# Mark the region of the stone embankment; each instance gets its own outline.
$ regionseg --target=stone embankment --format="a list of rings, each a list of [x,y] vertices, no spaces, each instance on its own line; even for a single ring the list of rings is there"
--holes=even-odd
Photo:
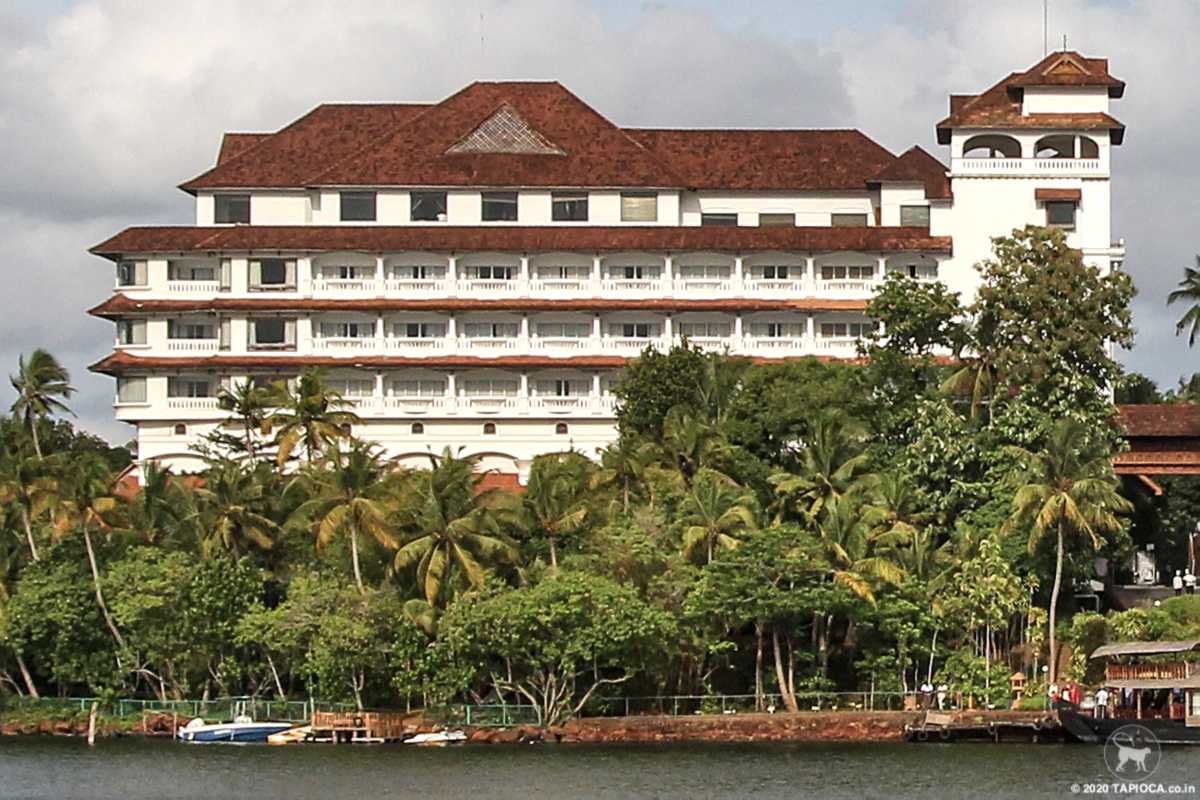
[[[11,720],[0,722],[0,736],[29,735],[87,736],[88,720],[86,714],[63,719],[19,720]],[[97,736],[141,735],[154,736],[172,736],[176,719],[170,714],[158,713],[148,715],[136,720],[125,719],[119,722],[111,721],[101,721],[97,730]]]

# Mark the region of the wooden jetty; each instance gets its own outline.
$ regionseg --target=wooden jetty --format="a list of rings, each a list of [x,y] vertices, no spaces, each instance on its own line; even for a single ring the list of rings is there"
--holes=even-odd
[[[905,726],[905,734],[908,741],[923,742],[945,742],[961,740],[990,741],[996,742],[1007,741],[1059,741],[1064,737],[1057,718],[1049,711],[1017,713],[1011,712],[969,711],[945,712],[927,711],[921,719],[916,722]]]
[[[420,713],[389,712],[385,711],[336,712],[314,711],[312,717],[310,741],[339,744],[346,743],[379,743],[401,741],[418,732]]]

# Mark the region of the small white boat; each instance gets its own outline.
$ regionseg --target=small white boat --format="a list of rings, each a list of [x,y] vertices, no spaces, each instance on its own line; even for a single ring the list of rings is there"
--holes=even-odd
[[[312,734],[312,730],[311,725],[302,725],[304,726],[293,727],[287,730],[277,733],[269,735],[267,739],[268,744],[277,745],[299,743],[306,741]]]
[[[457,731],[450,731],[418,734],[404,741],[404,744],[408,744],[422,746],[444,746],[450,744],[461,743],[466,741],[468,737],[462,730]]]
[[[201,718],[194,719],[178,730],[177,736],[182,741],[196,743],[235,742],[264,742],[272,735],[289,730],[294,726],[290,723],[266,722],[256,722],[246,716],[239,716],[229,723],[207,723]]]

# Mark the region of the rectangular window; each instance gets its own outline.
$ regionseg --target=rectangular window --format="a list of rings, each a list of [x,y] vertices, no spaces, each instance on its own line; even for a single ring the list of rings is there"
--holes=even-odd
[[[762,265],[762,278],[766,280],[784,280],[788,279],[790,270],[790,265]]]
[[[506,281],[514,279],[518,268],[510,265],[480,265],[468,268],[468,274],[470,278],[478,280],[502,280]]]
[[[321,338],[373,338],[375,324],[371,322],[357,322],[328,321],[319,323],[318,334]]]
[[[463,335],[467,338],[504,339],[518,337],[519,325],[514,322],[468,322],[463,325]]]
[[[851,280],[868,281],[874,278],[876,268],[872,266],[860,265],[825,265],[820,268],[822,281],[840,280]]]
[[[446,270],[445,266],[439,265],[391,265],[389,269],[390,278],[400,280],[439,280],[445,277]]]
[[[117,285],[123,287],[139,287],[148,285],[147,263],[143,261],[122,261],[117,264]]]
[[[470,397],[492,397],[517,396],[519,389],[519,381],[507,379],[475,379],[464,380],[463,391],[464,395]]]
[[[375,267],[362,265],[322,265],[319,269],[318,276],[325,279],[346,280],[367,280],[373,278],[375,273]]]
[[[831,225],[837,227],[863,227],[867,225],[868,215],[864,213],[833,213],[831,219]]]
[[[704,279],[721,280],[726,279],[730,276],[731,266],[723,264],[684,264],[679,267],[679,277],[686,279]]]
[[[214,221],[219,224],[250,224],[250,194],[219,194],[214,196]]]
[[[168,281],[217,281],[217,265],[200,265],[183,262],[169,261],[168,266]]]
[[[175,398],[203,398],[212,396],[213,382],[204,378],[170,377],[168,381],[168,397]]]
[[[732,326],[727,322],[710,321],[712,322],[682,322],[678,324],[678,332],[680,336],[691,338],[726,338],[730,336]]]
[[[446,392],[446,381],[436,379],[415,379],[413,380],[396,380],[391,383],[391,391],[394,396],[417,397],[433,397],[444,396]]]
[[[538,396],[552,396],[561,397],[584,396],[590,393],[589,381],[564,379],[538,380],[535,385],[535,391]]]
[[[591,333],[591,324],[581,322],[541,322],[536,324],[535,333],[540,338],[587,338]]]
[[[820,334],[822,338],[861,338],[873,332],[875,327],[873,322],[859,322],[851,323],[839,322],[831,323],[823,322],[820,326]]]
[[[283,349],[295,346],[295,321],[275,318],[262,318],[250,320],[250,347],[264,349]]]
[[[482,206],[482,221],[518,221],[518,197],[517,192],[499,191],[495,192],[481,192]]]
[[[296,264],[295,260],[279,259],[263,259],[249,261],[250,275],[250,288],[262,290],[287,290],[294,289],[296,284]]]
[[[614,326],[618,335],[623,338],[635,338],[644,339],[658,336],[658,325],[654,323],[641,323],[621,323]]]
[[[759,338],[802,338],[805,333],[805,323],[787,322],[767,321],[769,322],[755,322],[750,325],[751,336]]]
[[[701,226],[737,226],[738,222],[738,215],[735,213],[701,213]]]
[[[542,280],[580,280],[587,279],[590,275],[591,270],[590,266],[574,265],[564,265],[560,266],[550,265],[541,265],[536,268],[535,277]]]
[[[660,274],[660,267],[656,265],[624,265],[611,268],[610,274],[613,279],[624,280],[648,280],[657,279]]]
[[[147,403],[147,383],[145,377],[119,377],[117,381],[117,403]]]
[[[759,213],[759,225],[763,227],[785,226],[790,227],[795,227],[795,213]]]
[[[1047,201],[1045,205],[1046,211],[1047,225],[1057,227],[1071,229],[1075,228],[1076,203],[1072,201]]]
[[[930,210],[928,206],[901,206],[900,211],[900,226],[909,226],[928,227],[930,223]]]
[[[217,338],[215,325],[210,322],[183,320],[168,320],[168,329],[167,333],[168,339],[204,340]]]
[[[393,338],[411,338],[420,339],[443,338],[446,334],[446,324],[438,322],[420,322],[416,323],[397,323],[393,325]]]
[[[127,346],[134,345],[142,345],[146,344],[146,320],[119,320],[117,323],[117,340],[119,345]]]
[[[629,192],[621,194],[621,222],[658,222],[657,194],[649,192]]]
[[[443,191],[414,191],[410,193],[411,206],[410,211],[410,220],[416,222],[447,222],[447,193]]]
[[[347,378],[332,378],[326,380],[327,387],[347,398],[358,398],[371,397],[374,393],[375,381],[371,379]]]
[[[557,222],[568,221],[588,221],[588,195],[584,193],[563,193],[552,193],[552,220]]]
[[[376,193],[368,191],[355,191],[351,192],[343,191],[340,195],[340,220],[345,221],[376,221]]]

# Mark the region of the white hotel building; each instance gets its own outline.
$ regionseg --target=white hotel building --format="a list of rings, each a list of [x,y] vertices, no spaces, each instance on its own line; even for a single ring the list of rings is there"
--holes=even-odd
[[[645,348],[682,339],[762,360],[855,356],[856,338],[872,326],[863,309],[876,286],[889,271],[943,282],[970,301],[979,279],[973,265],[990,253],[990,238],[1028,223],[1062,225],[1087,261],[1105,270],[1119,266],[1124,250],[1110,239],[1110,158],[1125,129],[1107,112],[1125,85],[1108,74],[1107,61],[1062,51],[976,95],[951,95],[949,116],[937,125],[938,142],[950,146],[949,167],[917,146],[896,157],[856,130],[629,129],[617,127],[558,83],[475,83],[437,104],[322,105],[275,133],[226,133],[215,166],[179,187],[196,198],[195,225],[129,228],[91,249],[117,266],[114,294],[90,312],[116,323],[116,350],[92,368],[117,377],[116,417],[137,427],[138,459],[160,461],[182,472],[201,466],[188,446],[227,421],[215,398],[223,384],[283,379],[318,364],[363,420],[353,433],[378,442],[400,463],[417,465],[447,445],[482,456],[482,467],[523,475],[536,454],[573,448],[592,455],[615,437],[613,384],[622,365]]]

